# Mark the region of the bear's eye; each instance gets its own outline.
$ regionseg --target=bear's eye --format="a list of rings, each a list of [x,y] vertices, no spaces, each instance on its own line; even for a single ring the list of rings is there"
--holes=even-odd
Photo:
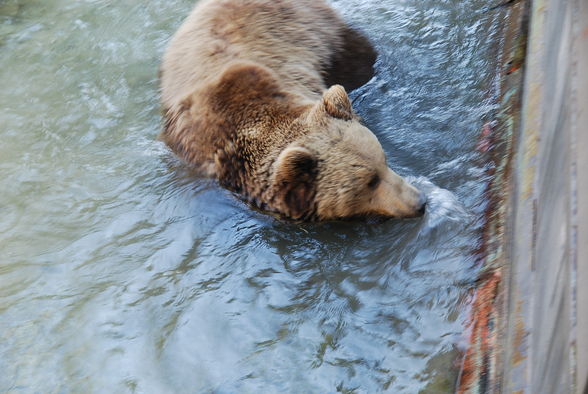
[[[379,176],[379,175],[376,174],[372,176],[367,186],[371,189],[375,189],[379,184],[381,180]]]

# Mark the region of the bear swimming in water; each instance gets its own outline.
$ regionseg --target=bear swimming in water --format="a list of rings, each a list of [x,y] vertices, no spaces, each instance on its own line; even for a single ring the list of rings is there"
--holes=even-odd
[[[201,0],[172,39],[165,53],[161,68],[161,90],[165,124],[161,137],[177,155],[200,170],[202,174],[218,179],[219,183],[261,208],[297,220],[327,220],[369,216],[412,217],[423,215],[426,200],[424,195],[389,168],[382,148],[374,134],[360,123],[344,87],[353,89],[370,80],[376,55],[368,40],[345,24],[341,17],[322,0]]]

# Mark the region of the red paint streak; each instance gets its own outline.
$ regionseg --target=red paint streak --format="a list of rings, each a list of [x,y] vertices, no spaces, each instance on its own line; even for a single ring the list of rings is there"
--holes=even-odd
[[[483,283],[476,292],[472,310],[472,315],[470,324],[471,328],[469,341],[470,345],[467,350],[462,366],[461,377],[457,393],[466,393],[470,392],[474,389],[473,385],[482,381],[483,377],[478,375],[479,371],[488,371],[492,366],[480,364],[487,363],[488,360],[479,360],[480,355],[484,355],[493,354],[496,347],[496,340],[495,329],[497,313],[495,302],[498,292],[498,287],[501,280],[501,274],[498,270],[488,274]]]
[[[492,132],[492,128],[490,123],[488,122],[483,125],[482,132],[481,132],[479,141],[476,148],[479,151],[484,153],[489,151],[491,149],[492,145],[491,136]]]
[[[506,74],[509,75],[518,70],[521,68],[521,65],[514,65],[516,66],[512,66],[511,68],[507,70]]]

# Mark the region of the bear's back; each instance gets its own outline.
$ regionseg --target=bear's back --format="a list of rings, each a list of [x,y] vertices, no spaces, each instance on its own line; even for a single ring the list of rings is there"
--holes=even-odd
[[[311,101],[319,98],[325,87],[321,73],[329,64],[332,56],[342,45],[341,32],[345,25],[335,12],[322,0],[204,0],[199,2],[172,39],[164,56],[161,71],[162,103],[165,111],[179,104],[189,94],[205,88],[219,77],[223,70],[234,61],[252,61],[265,66],[274,71],[285,89]]]

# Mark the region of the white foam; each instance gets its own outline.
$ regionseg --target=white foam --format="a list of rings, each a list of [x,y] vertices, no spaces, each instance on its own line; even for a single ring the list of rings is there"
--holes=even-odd
[[[468,222],[471,217],[463,203],[460,202],[458,196],[449,190],[438,187],[425,177],[407,177],[406,180],[427,195],[427,206],[423,220],[426,227],[434,228],[447,221],[460,222]]]

